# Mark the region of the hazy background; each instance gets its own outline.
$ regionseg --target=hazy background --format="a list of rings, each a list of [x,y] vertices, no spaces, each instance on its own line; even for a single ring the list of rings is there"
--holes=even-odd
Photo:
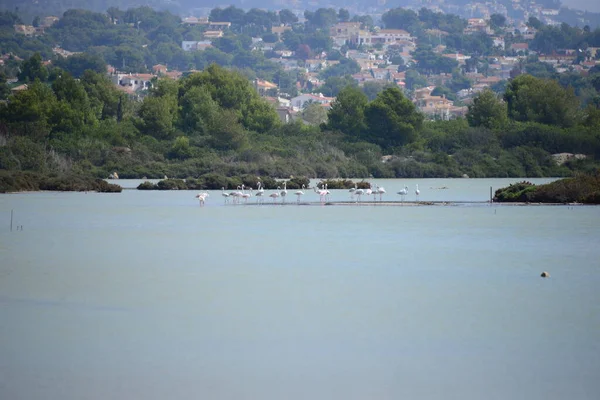
[[[590,11],[595,12],[600,12],[600,1],[594,0],[562,0],[562,5],[573,9],[577,9]]]

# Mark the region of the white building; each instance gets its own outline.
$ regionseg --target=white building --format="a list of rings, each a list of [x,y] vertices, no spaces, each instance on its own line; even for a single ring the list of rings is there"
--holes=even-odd
[[[291,99],[291,105],[294,110],[298,111],[303,109],[305,104],[309,102],[313,102],[318,103],[325,106],[329,106],[335,99],[334,97],[328,97],[324,96],[320,93],[318,94],[303,94],[298,96]]]

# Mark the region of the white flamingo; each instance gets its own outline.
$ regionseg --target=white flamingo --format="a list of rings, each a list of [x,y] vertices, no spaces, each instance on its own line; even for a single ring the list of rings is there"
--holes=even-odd
[[[357,202],[359,202],[361,198],[361,197],[365,192],[365,190],[361,188],[362,189],[358,189],[357,186],[357,185],[355,182],[355,189],[354,194],[357,198]]]
[[[281,199],[282,197],[282,203],[285,203],[285,201],[287,194],[287,183],[285,180],[284,185],[284,187],[282,191],[280,193]]]
[[[223,186],[222,188],[222,196],[224,197],[225,203],[228,203],[229,201],[230,194],[225,192],[225,190]]]
[[[364,195],[369,196],[373,193],[371,183],[369,183],[369,188],[364,191]]]
[[[378,185],[376,185],[376,193],[379,194],[380,198],[380,201],[382,201],[382,197],[386,192],[385,188],[381,187]]]
[[[249,199],[252,195],[252,188],[250,188],[250,193],[243,192],[245,187],[246,186],[242,185],[242,193],[241,198],[243,198],[245,203],[247,203],[248,197]]]
[[[408,194],[408,188],[407,186],[403,186],[405,187],[403,188],[398,192],[396,193],[399,194],[401,196],[401,200],[402,202],[404,201],[404,197]]]
[[[416,193],[416,200],[418,203],[419,199],[420,191],[418,187],[418,184],[416,184],[415,195]]]
[[[354,187],[349,189],[351,199],[353,200],[354,198],[354,193],[356,189],[356,182]]]
[[[278,185],[277,190],[278,191],[276,191],[268,195],[273,199],[273,203],[275,204],[277,200],[278,197],[280,197],[280,192],[279,194],[280,188]]]
[[[203,206],[205,203],[206,198],[209,197],[209,193],[205,191],[206,192],[202,192],[196,195],[195,198],[198,198],[200,206]]]
[[[264,201],[264,189],[262,186],[262,182],[258,182],[257,184],[258,186],[257,193],[254,195],[257,196],[257,203],[263,203]]]
[[[302,188],[302,190],[299,190],[294,193],[297,197],[297,203],[300,203],[301,196],[305,195],[304,194],[305,185],[303,183]]]
[[[236,191],[233,191],[229,193],[229,196],[233,199],[233,203],[235,204],[237,203],[238,195],[238,194],[240,187],[238,186]]]

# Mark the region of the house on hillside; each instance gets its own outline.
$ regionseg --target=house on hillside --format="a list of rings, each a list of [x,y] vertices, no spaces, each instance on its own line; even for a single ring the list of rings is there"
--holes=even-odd
[[[165,75],[167,72],[167,66],[161,64],[157,64],[153,66],[152,69],[153,74],[158,75]]]
[[[298,111],[303,109],[306,103],[313,102],[321,104],[327,106],[336,99],[333,97],[328,97],[324,96],[320,93],[318,94],[303,94],[298,96],[291,99],[291,105],[293,110]]]
[[[285,32],[292,29],[291,26],[290,26],[282,24],[278,26],[272,26],[271,29],[271,33],[276,34],[280,39],[284,32]]]
[[[278,90],[278,86],[275,84],[271,82],[264,80],[259,79],[255,79],[253,83],[255,88],[259,94],[262,97],[270,95],[271,92],[275,92],[275,94]]]
[[[124,88],[128,88],[129,91],[134,92],[140,90],[144,90],[148,89],[152,87],[152,79],[155,78],[155,75],[149,74],[130,74],[120,74],[119,73],[111,75],[111,79],[114,84]]]
[[[340,22],[330,28],[330,36],[335,44],[338,46],[342,46],[346,44],[351,42],[352,38],[359,34],[361,24],[358,22]]]

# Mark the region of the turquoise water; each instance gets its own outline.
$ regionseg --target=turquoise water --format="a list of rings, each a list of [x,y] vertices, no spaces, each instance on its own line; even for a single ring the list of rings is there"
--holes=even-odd
[[[199,206],[192,191],[146,192],[127,190],[120,194],[37,193],[0,195],[0,399],[192,399],[390,399],[407,398],[430,399],[597,399],[600,394],[600,321],[599,268],[600,207],[539,206],[521,207],[483,205],[402,207],[352,206],[226,206],[219,192],[212,192],[204,207]],[[456,180],[380,181],[392,198],[401,186],[419,184],[422,200],[486,201],[490,190],[503,180]],[[333,191],[333,199],[348,199],[348,191]],[[24,229],[9,231],[10,210],[14,210],[14,225]],[[317,194],[306,192],[306,201],[318,201]],[[551,272],[549,280],[538,277],[543,270]]]

